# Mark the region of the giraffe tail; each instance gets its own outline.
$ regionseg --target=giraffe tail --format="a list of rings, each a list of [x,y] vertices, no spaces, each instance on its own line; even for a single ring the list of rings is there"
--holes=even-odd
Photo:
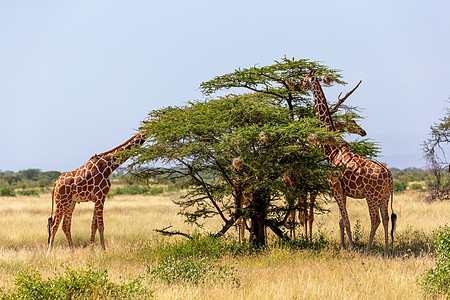
[[[391,212],[392,210],[391,217],[392,227],[391,231],[390,235],[391,233],[392,244],[394,241],[394,232],[396,224],[397,218],[397,214],[394,213],[393,208],[393,191],[391,191]]]
[[[52,216],[53,218],[54,204],[54,192],[52,189],[52,208],[51,215],[48,219],[47,230],[48,228],[48,244],[50,243],[51,233],[51,227],[53,219]]]

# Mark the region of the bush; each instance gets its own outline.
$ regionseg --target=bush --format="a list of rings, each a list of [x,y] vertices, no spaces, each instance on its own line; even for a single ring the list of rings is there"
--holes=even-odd
[[[405,191],[408,185],[407,181],[406,180],[402,180],[394,179],[393,181],[393,185],[394,193],[397,193]]]
[[[196,257],[217,259],[222,257],[225,255],[237,255],[245,253],[250,253],[252,249],[250,244],[240,244],[234,239],[224,237],[216,238],[212,236],[203,236],[199,234],[194,234],[191,239],[185,239],[173,242],[172,243],[166,242],[159,243],[156,247],[147,248],[146,255],[150,257],[156,256],[158,259],[162,260],[170,258],[181,259],[196,256]]]
[[[409,188],[412,190],[423,190],[423,188],[422,184],[418,183],[415,183],[411,184]]]
[[[39,192],[37,190],[31,189],[29,190],[19,190],[17,193],[18,195],[23,196],[39,196]]]
[[[12,197],[16,196],[15,195],[14,189],[9,186],[4,186],[4,187],[0,189],[0,196]]]
[[[436,239],[435,243],[436,253],[436,260],[435,267],[427,271],[421,283],[425,291],[430,294],[437,296],[438,295],[442,295],[445,297],[450,298],[450,226],[445,226],[443,230],[435,234]]]
[[[225,283],[230,282],[233,284],[239,284],[238,280],[235,276],[235,269],[232,267],[211,263],[207,258],[197,258],[192,256],[178,259],[173,258],[168,258],[161,261],[158,266],[152,268],[148,267],[148,273],[168,284],[179,283],[188,283],[197,285]]]
[[[36,270],[30,270],[20,271],[15,279],[16,290],[9,294],[1,289],[0,293],[0,299],[83,299],[134,299],[139,298],[146,299],[151,296],[151,292],[144,289],[141,285],[141,278],[139,277],[128,283],[117,285],[110,281],[107,274],[107,270],[100,271],[90,268],[86,269],[81,268],[76,270],[65,268],[64,272],[56,274],[55,278],[42,279],[40,273]]]
[[[156,187],[150,188],[146,186],[132,185],[131,186],[127,186],[122,188],[117,188],[111,191],[108,195],[111,197],[111,196],[120,195],[150,195],[154,196],[155,195],[162,194],[165,190],[161,187]]]

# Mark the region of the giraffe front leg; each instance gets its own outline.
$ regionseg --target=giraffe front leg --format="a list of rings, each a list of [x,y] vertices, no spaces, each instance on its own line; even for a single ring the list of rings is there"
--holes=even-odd
[[[103,213],[104,201],[104,197],[100,202],[98,206],[96,211],[97,219],[97,227],[99,232],[100,242],[101,245],[103,250],[105,250],[106,249],[104,239],[104,228]]]
[[[349,246],[349,250],[352,250],[354,246],[351,233],[350,224],[346,207],[346,197],[343,192],[340,181],[338,179],[334,180],[329,180],[329,183],[332,196],[334,197],[338,205],[339,210],[340,214],[339,222],[341,239],[341,249],[345,249],[345,244],[344,231],[346,231],[348,239]]]
[[[95,242],[95,237],[98,226],[97,225],[97,220],[96,211],[94,207],[94,212],[92,221],[91,230],[90,246],[93,247]]]

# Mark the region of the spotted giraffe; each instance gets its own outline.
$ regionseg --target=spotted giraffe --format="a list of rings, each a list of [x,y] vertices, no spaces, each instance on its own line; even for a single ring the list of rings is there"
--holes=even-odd
[[[86,163],[79,168],[61,175],[56,181],[53,186],[52,195],[52,217],[49,218],[49,237],[48,241],[49,245],[47,255],[51,252],[53,246],[55,235],[62,220],[62,229],[66,236],[70,248],[73,248],[73,243],[71,237],[71,220],[76,203],[91,201],[95,203],[91,231],[91,237],[90,244],[94,244],[97,229],[100,236],[101,247],[105,250],[104,235],[103,211],[105,198],[110,189],[110,182],[109,177],[114,170],[124,161],[118,162],[118,158],[114,155],[119,152],[141,145],[145,142],[145,138],[142,133],[138,133],[124,143],[109,151],[92,156]],[[54,205],[56,208],[53,215]]]
[[[307,193],[303,192],[298,195],[298,203],[296,203],[298,207],[298,218],[303,230],[303,236],[311,241],[312,241],[312,228],[314,220],[314,211],[315,203],[318,193],[314,192]],[[308,172],[304,171],[286,171],[283,176],[282,180],[288,187],[295,190],[301,182],[308,179]],[[364,137],[367,133],[352,119],[350,120],[339,120],[333,124],[335,124],[336,130],[349,133],[357,134]],[[290,228],[290,236],[295,239],[296,210],[295,209],[290,212],[289,217],[291,225]],[[308,136],[308,142],[314,145],[318,145],[318,138],[314,135]],[[293,197],[286,194],[287,201],[294,201]]]
[[[343,167],[343,170],[329,176],[328,181],[332,195],[336,200],[340,213],[340,218],[339,222],[341,237],[341,248],[344,248],[344,230],[346,231],[349,243],[349,248],[353,249],[353,243],[351,233],[349,220],[346,207],[346,196],[358,199],[365,198],[367,202],[368,206],[371,223],[371,229],[368,243],[365,250],[367,254],[370,251],[376,231],[380,223],[380,211],[385,234],[385,256],[389,255],[389,241],[388,228],[389,218],[388,211],[389,201],[391,198],[391,208],[392,212],[391,216],[392,226],[391,235],[392,241],[395,222],[397,217],[393,210],[393,180],[391,172],[381,163],[363,158],[352,149],[349,144],[344,141],[336,144],[328,144],[323,146],[325,156],[327,160],[332,166]],[[336,129],[333,123],[326,99],[318,78],[311,71],[298,85],[299,88],[311,88],[315,103],[316,117],[331,131],[335,131]]]

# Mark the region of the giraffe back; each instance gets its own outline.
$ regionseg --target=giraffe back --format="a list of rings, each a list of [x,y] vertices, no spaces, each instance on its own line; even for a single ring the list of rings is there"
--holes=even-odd
[[[392,189],[392,175],[388,168],[381,163],[364,158],[356,153],[349,145],[346,143],[338,147],[326,147],[326,153],[331,165],[344,168],[339,174],[339,179],[346,195],[355,198],[366,198],[372,196],[382,197],[387,195],[382,195],[379,193],[391,193]]]

